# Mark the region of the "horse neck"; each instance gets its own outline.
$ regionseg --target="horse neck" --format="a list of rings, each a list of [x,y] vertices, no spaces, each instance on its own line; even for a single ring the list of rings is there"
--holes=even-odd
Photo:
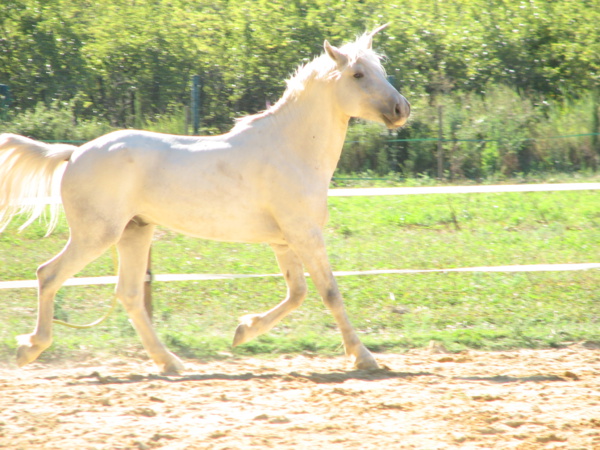
[[[349,118],[338,108],[330,87],[326,81],[315,81],[295,97],[284,100],[282,104],[277,106],[271,116],[279,128],[288,138],[293,143],[289,147],[294,153],[320,172],[329,181],[336,167],[340,157],[348,126]]]

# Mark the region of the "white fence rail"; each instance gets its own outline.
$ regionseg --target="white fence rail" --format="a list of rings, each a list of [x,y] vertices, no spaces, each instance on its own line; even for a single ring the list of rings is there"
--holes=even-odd
[[[567,183],[563,184],[530,184],[508,185],[486,185],[464,186],[448,186],[383,188],[338,188],[329,190],[329,197],[352,196],[378,196],[401,195],[445,194],[493,193],[528,192],[576,191],[587,190],[600,190],[600,183]]]
[[[385,188],[364,188],[332,189],[328,191],[330,197],[408,195],[441,194],[499,193],[600,190],[600,183],[571,183],[569,184],[538,184],[504,185],[450,186]],[[552,271],[575,271],[600,269],[600,263],[580,263],[578,264],[548,264],[493,266],[462,268],[434,269],[400,269],[333,272],[337,276],[348,276],[392,274],[440,273],[463,272],[529,272]],[[201,281],[212,280],[269,277],[280,277],[280,274],[157,274],[147,280],[160,282],[175,281]],[[116,284],[117,276],[106,276],[102,277],[83,277],[70,279],[63,285],[70,286]],[[16,280],[14,281],[0,281],[0,290],[7,289],[37,288],[37,280]],[[60,203],[60,199],[50,198],[45,200],[46,203]]]
[[[579,271],[595,269],[600,269],[600,263],[577,263],[573,264],[545,264],[523,265],[486,266],[463,268],[431,269],[387,269],[363,271],[334,271],[335,277],[369,275],[402,274],[472,272],[541,272],[564,271]],[[282,274],[158,274],[146,278],[146,281],[168,282],[175,281],[200,281],[254,278],[282,277]],[[82,277],[69,279],[63,285],[67,286],[100,285],[116,284],[118,277],[114,276],[103,276],[101,277]],[[5,289],[37,288],[37,280],[0,281],[0,290]]]
[[[537,192],[570,191],[595,190],[600,190],[600,183],[562,183],[558,184],[530,184],[508,185],[484,185],[462,186],[440,186],[418,187],[395,187],[373,188],[338,188],[330,189],[328,193],[329,197],[377,196],[404,195],[447,194],[493,193]],[[55,197],[50,197],[42,200],[45,204],[60,204],[62,199]],[[26,201],[23,203],[30,203],[34,201]]]

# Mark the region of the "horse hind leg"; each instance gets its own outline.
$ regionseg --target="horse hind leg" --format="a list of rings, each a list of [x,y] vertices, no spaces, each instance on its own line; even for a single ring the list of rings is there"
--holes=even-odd
[[[247,342],[259,335],[265,333],[271,329],[288,314],[299,307],[302,303],[307,293],[307,287],[302,264],[299,258],[288,246],[282,245],[271,245],[275,252],[280,269],[285,278],[288,290],[286,298],[278,305],[270,310],[262,314],[252,314],[242,317],[234,335],[233,347]]]
[[[32,334],[17,336],[18,345],[17,352],[17,364],[21,367],[33,361],[46,349],[52,344],[52,330],[54,311],[54,298],[58,290],[66,280],[74,275],[99,256],[107,249],[117,241],[120,232],[96,226],[92,229],[88,229],[83,233],[78,233],[72,229],[70,238],[62,251],[52,259],[42,265],[37,269],[38,289],[38,314],[36,327]]]
[[[132,324],[137,332],[147,353],[163,373],[176,373],[184,368],[182,362],[161,343],[153,327],[144,305],[144,279],[146,275],[147,260],[155,225],[141,224],[131,220],[125,229],[121,238],[117,244],[119,256],[119,278],[116,290],[116,294],[128,313]]]

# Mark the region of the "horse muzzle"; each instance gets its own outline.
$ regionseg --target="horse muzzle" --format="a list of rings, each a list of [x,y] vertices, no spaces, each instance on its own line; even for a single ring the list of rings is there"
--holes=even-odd
[[[385,125],[390,129],[394,129],[400,127],[405,124],[407,120],[410,115],[410,104],[401,94],[398,99],[394,104],[388,112],[382,115]]]

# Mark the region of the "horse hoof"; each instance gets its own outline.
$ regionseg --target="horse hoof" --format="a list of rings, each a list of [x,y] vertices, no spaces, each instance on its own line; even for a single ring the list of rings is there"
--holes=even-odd
[[[17,350],[16,360],[18,367],[22,367],[30,363],[36,359],[42,351],[38,349],[38,346],[26,345],[20,345]]]
[[[32,362],[38,358],[38,356],[51,344],[43,345],[39,343],[34,344],[32,343],[34,336],[32,335],[21,335],[17,337],[17,341],[19,345],[17,349],[16,360],[18,366],[22,367]]]
[[[185,370],[185,366],[179,358],[172,354],[171,353],[172,359],[168,362],[163,364],[159,364],[161,374],[166,375],[178,375],[181,371]]]
[[[233,341],[233,347],[236,347],[249,341],[251,339],[247,338],[248,332],[249,327],[245,324],[242,323],[237,326],[234,336]]]
[[[260,315],[246,315],[240,319],[240,323],[236,329],[234,336],[233,343],[233,347],[243,344],[249,341],[255,337],[259,334],[258,329],[257,323],[260,319]]]
[[[374,359],[371,361],[365,361],[355,362],[354,366],[355,366],[356,369],[361,370],[378,370],[379,368],[378,364]]]
[[[359,370],[375,370],[379,369],[378,364],[372,354],[368,350],[364,349],[359,356],[355,359],[354,363],[354,367]]]

